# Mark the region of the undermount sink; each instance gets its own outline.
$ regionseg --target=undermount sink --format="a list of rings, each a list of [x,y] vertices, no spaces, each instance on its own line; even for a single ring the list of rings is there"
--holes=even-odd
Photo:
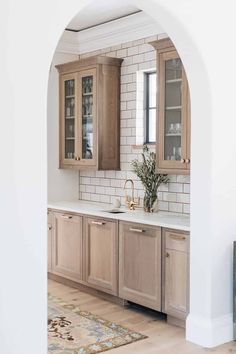
[[[112,209],[110,210],[103,210],[103,212],[105,212],[113,214],[125,213],[126,212],[118,209]]]

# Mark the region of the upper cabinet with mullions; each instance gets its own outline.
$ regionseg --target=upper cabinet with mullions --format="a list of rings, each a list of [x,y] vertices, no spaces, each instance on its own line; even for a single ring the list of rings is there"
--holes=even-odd
[[[90,168],[100,170],[116,170],[120,168],[120,139],[119,135],[120,127],[120,67],[123,59],[104,57],[106,56],[96,56],[56,66],[60,76],[59,92],[60,102],[60,168]]]
[[[157,56],[157,99],[158,103],[157,116],[157,171],[161,173],[188,174],[190,170],[190,102],[188,84],[186,76],[182,62],[173,44],[169,38],[165,38],[151,43],[156,50]]]

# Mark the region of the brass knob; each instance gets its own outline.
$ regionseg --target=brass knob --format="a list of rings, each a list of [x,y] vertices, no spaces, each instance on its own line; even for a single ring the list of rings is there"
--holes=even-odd
[[[186,160],[182,158],[181,161],[181,163],[185,163],[186,161]]]
[[[48,226],[48,231],[52,230],[52,226]]]
[[[190,159],[186,159],[186,163],[189,164],[190,163]]]
[[[166,257],[167,259],[170,255],[167,251],[165,255]]]
[[[76,156],[75,157],[74,159],[77,161],[80,161],[80,157]]]

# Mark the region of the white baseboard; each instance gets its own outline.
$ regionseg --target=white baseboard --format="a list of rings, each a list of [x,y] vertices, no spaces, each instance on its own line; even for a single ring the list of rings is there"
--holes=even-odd
[[[210,319],[189,314],[186,321],[186,340],[190,341],[201,346],[209,348],[215,347],[233,340],[233,318],[232,314],[230,314],[220,317],[214,319]]]

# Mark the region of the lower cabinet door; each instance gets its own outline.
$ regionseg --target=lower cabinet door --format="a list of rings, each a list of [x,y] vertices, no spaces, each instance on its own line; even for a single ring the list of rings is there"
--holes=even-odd
[[[161,229],[158,227],[150,227],[145,225],[121,222],[120,224],[119,239],[119,296],[122,298],[156,310],[161,310]]]
[[[171,316],[184,321],[188,313],[189,301],[189,234],[185,232],[175,231],[176,230],[163,229],[163,241],[164,245],[163,264],[163,312],[164,312]]]
[[[85,236],[85,280],[88,285],[89,286],[110,294],[117,295],[118,279],[118,237],[117,232],[118,224],[114,221],[103,220],[96,218],[84,218]]]
[[[188,253],[176,250],[170,249],[166,249],[165,258],[165,263],[164,270],[165,276],[164,299],[164,312],[176,318],[182,319],[184,320],[186,318],[188,311]]]
[[[53,245],[53,254],[52,271],[53,273],[75,281],[79,281],[82,280],[82,252],[83,248],[82,239],[82,217],[77,215],[72,215],[65,213],[54,212],[54,222]]]
[[[52,270],[52,234],[53,236],[52,229],[52,225],[53,219],[52,221],[53,215],[51,211],[48,211],[48,218],[47,223],[48,227],[47,238],[48,236],[47,243],[47,268],[48,272],[51,272]]]

